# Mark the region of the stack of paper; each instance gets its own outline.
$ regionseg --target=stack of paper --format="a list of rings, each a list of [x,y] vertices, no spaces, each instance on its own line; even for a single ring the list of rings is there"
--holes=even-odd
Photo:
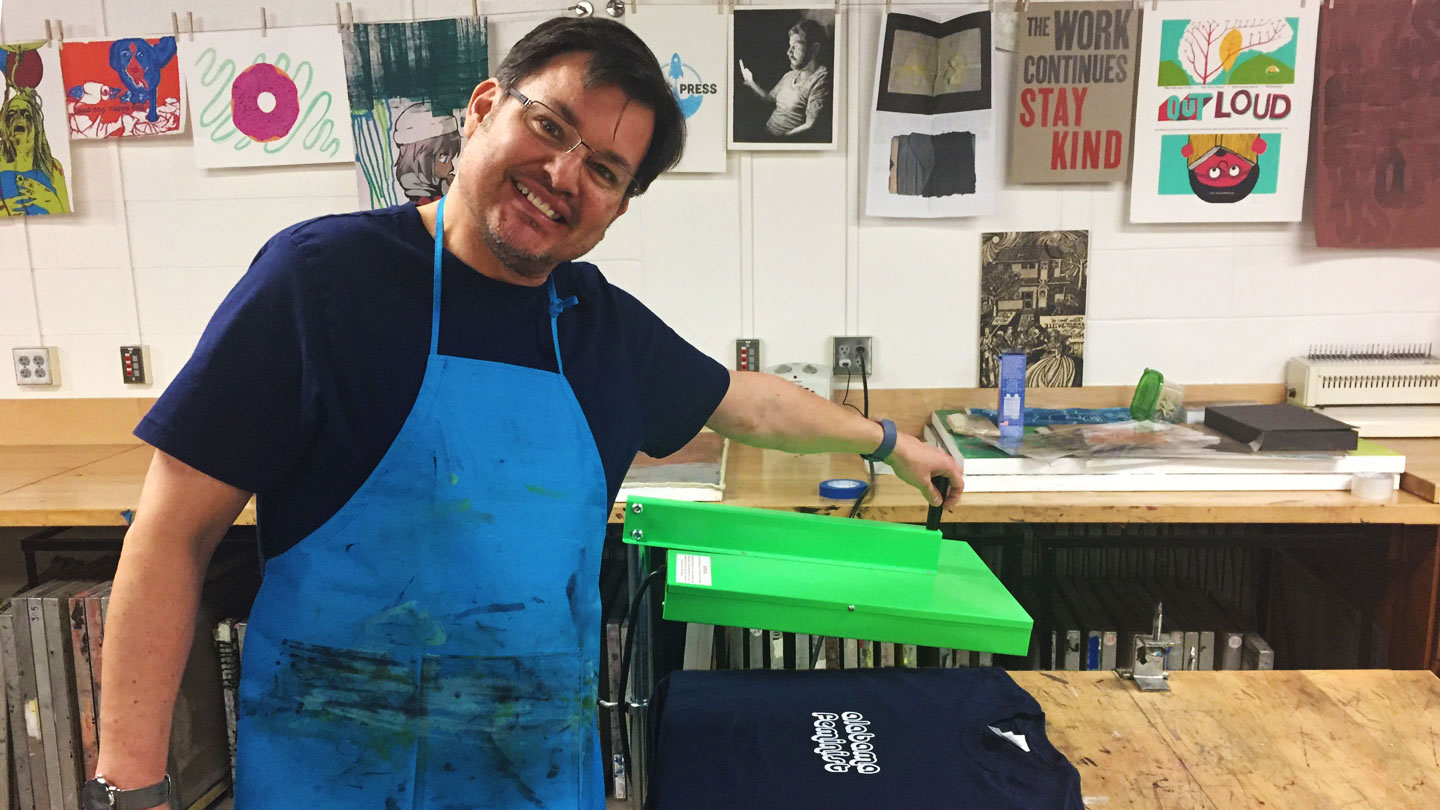
[[[1397,481],[1406,466],[1404,456],[1362,439],[1356,450],[1339,454],[1320,454],[1216,452],[1179,458],[1108,455],[1090,458],[1066,457],[1051,460],[1013,456],[979,439],[955,432],[948,417],[955,413],[964,417],[965,411],[936,410],[925,430],[927,439],[963,461],[966,492],[1081,491],[1225,491],[1348,490],[1355,473],[1392,473]]]

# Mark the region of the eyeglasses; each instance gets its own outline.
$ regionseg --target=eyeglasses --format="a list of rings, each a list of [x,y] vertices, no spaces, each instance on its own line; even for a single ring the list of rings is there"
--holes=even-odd
[[[527,129],[540,142],[561,153],[570,153],[583,144],[590,153],[584,164],[587,175],[601,193],[618,198],[630,194],[635,186],[635,176],[615,159],[598,152],[581,138],[576,128],[557,112],[542,102],[531,99],[513,88],[506,88],[506,93],[522,103],[522,116]]]

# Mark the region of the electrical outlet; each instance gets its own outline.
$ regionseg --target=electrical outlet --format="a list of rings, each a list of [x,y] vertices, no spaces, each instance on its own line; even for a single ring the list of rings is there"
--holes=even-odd
[[[737,339],[735,343],[736,351],[735,369],[741,371],[760,371],[760,355],[758,339]]]
[[[12,348],[13,364],[17,385],[54,385],[58,383],[58,368],[54,362],[54,352],[48,347]]]
[[[868,375],[875,372],[874,362],[870,337],[833,337],[832,341],[833,347],[833,366],[837,369],[848,369],[854,372],[860,372],[861,366],[858,357],[859,352],[864,354],[864,369]]]
[[[120,346],[122,378],[123,383],[143,385],[149,383],[149,357],[148,346],[140,345]]]

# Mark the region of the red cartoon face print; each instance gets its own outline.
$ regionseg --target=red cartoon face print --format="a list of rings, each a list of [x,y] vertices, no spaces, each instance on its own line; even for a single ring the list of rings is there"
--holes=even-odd
[[[1192,169],[1201,184],[1225,188],[1234,187],[1244,182],[1255,165],[1241,157],[1220,147]]]

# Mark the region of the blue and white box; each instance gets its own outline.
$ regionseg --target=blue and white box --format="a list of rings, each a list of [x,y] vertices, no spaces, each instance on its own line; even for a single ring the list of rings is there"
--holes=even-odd
[[[999,365],[997,423],[1002,440],[1019,440],[1023,437],[1026,363],[1026,355],[1019,351],[1007,351],[1000,354]]]

